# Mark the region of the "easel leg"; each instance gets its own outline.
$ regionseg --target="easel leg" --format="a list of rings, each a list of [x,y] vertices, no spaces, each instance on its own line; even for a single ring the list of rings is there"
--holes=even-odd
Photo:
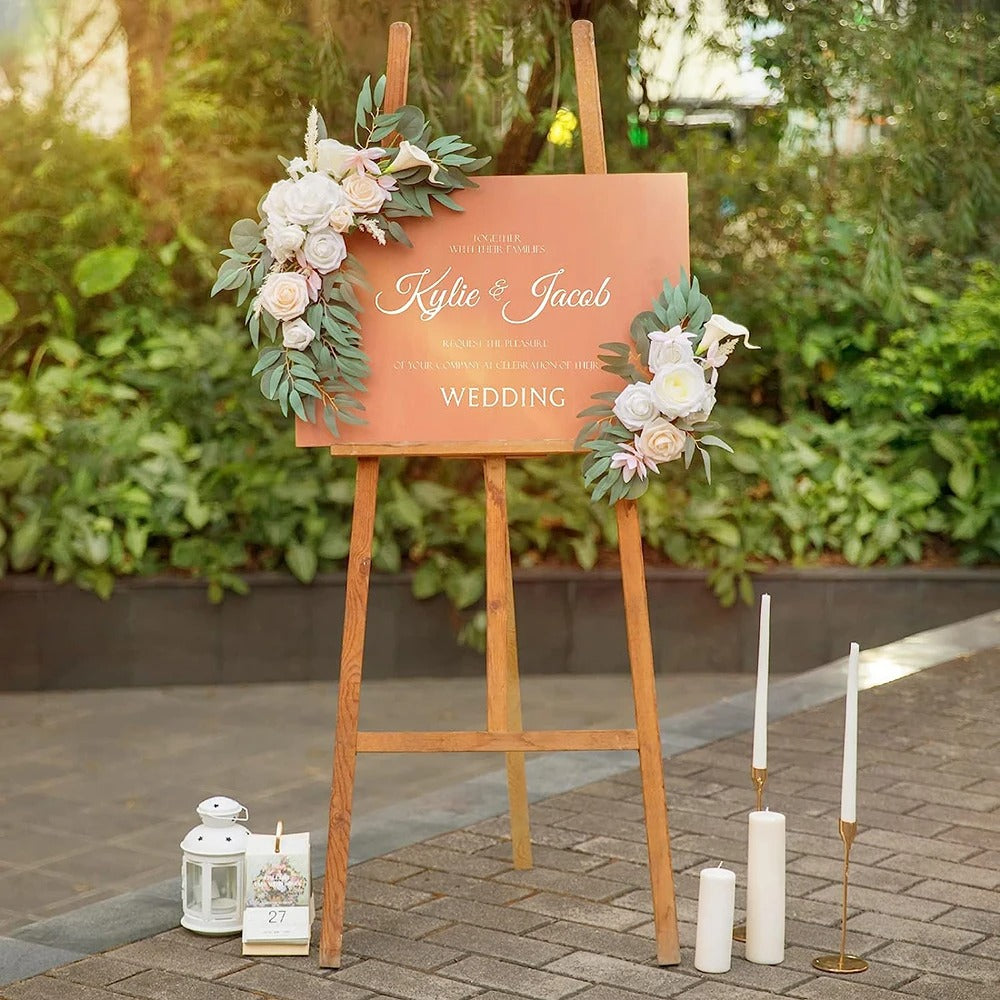
[[[522,726],[511,562],[506,497],[506,461],[501,456],[484,459],[486,495],[487,616],[487,729],[492,732],[520,731]],[[514,868],[527,870],[532,864],[524,753],[506,753],[506,762]]]
[[[367,615],[372,546],[379,464],[377,458],[360,458],[357,464],[355,497],[346,585],[346,609],[342,647],[329,819],[319,963],[324,968],[340,967],[356,756],[361,679]]]
[[[520,870],[530,869],[533,864],[526,783],[525,758],[524,753],[507,753],[506,758],[508,792],[514,868]],[[509,607],[507,665],[508,722],[510,731],[523,731],[515,609],[509,536],[508,529],[503,533],[507,543],[506,559],[508,602]]]
[[[629,656],[630,660],[636,723],[657,948],[657,960],[660,965],[677,965],[680,961],[676,910],[655,683],[641,538],[636,501],[624,500],[616,505]]]

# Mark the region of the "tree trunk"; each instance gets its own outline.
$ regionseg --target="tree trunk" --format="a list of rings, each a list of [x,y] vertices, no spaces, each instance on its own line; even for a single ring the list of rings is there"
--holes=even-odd
[[[169,55],[174,18],[171,0],[116,0],[121,24],[127,39],[127,72],[129,89],[132,175],[136,193],[149,212],[150,226],[147,239],[152,245],[167,239],[171,230],[162,122],[167,59]]]
[[[384,68],[389,25],[396,20],[406,20],[408,6],[405,0],[384,0],[380,3],[359,3],[355,0],[305,0],[306,25],[318,41],[331,41],[336,38],[355,72],[361,72],[361,77],[370,72],[377,78]]]
[[[546,64],[535,63],[525,96],[529,110],[529,116],[515,118],[511,123],[496,158],[496,173],[503,175],[525,175],[538,158],[544,146],[546,135],[540,130],[538,119],[541,113],[548,108],[554,83],[554,60],[549,60]],[[553,44],[559,44],[558,40],[553,39]]]
[[[529,111],[528,116],[515,119],[511,124],[496,157],[496,170],[498,174],[525,175],[537,160],[544,147],[546,136],[539,126],[539,119],[542,113],[549,108],[555,83],[556,59],[550,59],[544,64],[538,63],[534,65],[525,96]],[[552,50],[564,39],[569,38],[572,22],[579,19],[592,19],[606,0],[555,0],[556,10],[563,15],[558,24],[558,35],[550,39]]]

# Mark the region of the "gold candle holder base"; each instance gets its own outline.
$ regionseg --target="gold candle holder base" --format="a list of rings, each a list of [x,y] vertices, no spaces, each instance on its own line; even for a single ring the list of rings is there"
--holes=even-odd
[[[857,822],[845,822],[842,818],[839,822],[839,832],[844,845],[841,946],[839,954],[831,954],[819,956],[813,959],[811,965],[818,970],[833,974],[853,974],[865,972],[869,967],[868,962],[861,958],[846,953],[847,913],[850,850],[857,832]]]
[[[813,967],[820,971],[837,974],[850,974],[864,972],[869,968],[868,962],[859,957],[845,954],[836,954],[834,955],[825,955],[814,958],[811,963]]]
[[[767,768],[763,768],[751,767],[751,778],[755,789],[756,799],[756,811],[762,811],[763,807],[763,795],[764,789],[767,779]],[[737,942],[746,943],[746,924],[734,926],[733,933],[733,940]]]

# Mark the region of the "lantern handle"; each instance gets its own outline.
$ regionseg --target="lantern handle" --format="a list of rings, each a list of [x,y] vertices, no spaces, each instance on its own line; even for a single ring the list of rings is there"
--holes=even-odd
[[[249,818],[249,813],[247,807],[241,806],[239,813],[234,817],[234,821],[247,821]]]
[[[274,851],[276,854],[280,853],[280,842],[283,831],[283,823],[279,820],[276,825],[275,838],[275,844]]]

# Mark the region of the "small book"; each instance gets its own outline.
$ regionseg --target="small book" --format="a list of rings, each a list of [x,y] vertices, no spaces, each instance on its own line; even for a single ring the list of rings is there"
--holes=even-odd
[[[309,833],[283,834],[280,829],[275,835],[252,835],[248,837],[245,864],[245,895],[242,938],[244,955],[308,955],[314,911],[312,898]]]

